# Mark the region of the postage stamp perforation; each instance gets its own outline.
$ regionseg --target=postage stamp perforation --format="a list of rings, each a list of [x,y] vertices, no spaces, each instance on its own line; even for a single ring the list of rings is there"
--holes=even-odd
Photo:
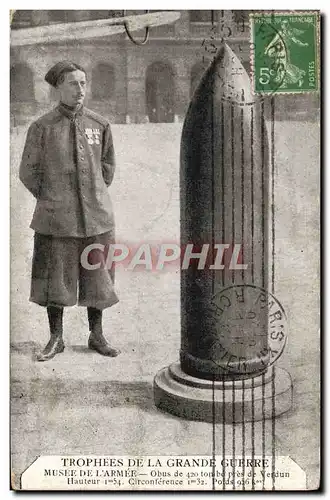
[[[319,89],[320,75],[319,52],[320,30],[320,11],[287,11],[256,11],[249,14],[250,34],[250,75],[252,83],[253,93],[265,96],[275,95],[318,93]],[[274,32],[273,38],[270,32]]]

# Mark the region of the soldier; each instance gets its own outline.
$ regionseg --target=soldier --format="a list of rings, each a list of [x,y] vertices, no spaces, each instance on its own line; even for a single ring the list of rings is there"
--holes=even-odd
[[[54,66],[46,73],[45,80],[58,90],[60,101],[57,107],[34,122],[29,128],[19,172],[20,180],[36,199],[36,206],[30,227],[35,231],[30,300],[47,308],[50,332],[50,340],[44,349],[37,357],[38,361],[47,361],[64,350],[63,333],[63,307],[76,305],[78,296],[78,305],[87,307],[90,334],[87,346],[105,356],[117,356],[120,352],[109,345],[103,335],[102,326],[102,310],[117,303],[118,298],[114,290],[114,272],[103,265],[99,270],[86,270],[80,263],[81,252],[90,244],[97,243],[105,246],[114,242],[115,232],[113,211],[108,189],[113,179],[115,168],[114,150],[110,126],[107,120],[83,106],[86,90],[86,71],[79,65],[69,61],[61,61]],[[105,257],[101,253],[97,258],[105,265]]]

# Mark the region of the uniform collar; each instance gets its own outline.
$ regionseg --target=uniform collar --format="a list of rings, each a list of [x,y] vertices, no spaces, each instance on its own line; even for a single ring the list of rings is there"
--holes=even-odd
[[[57,108],[59,112],[63,114],[65,116],[70,119],[73,119],[84,114],[84,109],[83,105],[81,105],[76,109],[74,109],[67,105],[62,102],[60,102]]]

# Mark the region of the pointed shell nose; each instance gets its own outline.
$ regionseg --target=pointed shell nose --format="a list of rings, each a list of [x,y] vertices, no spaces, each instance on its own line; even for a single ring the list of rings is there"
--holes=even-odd
[[[246,70],[237,56],[226,43],[223,43],[216,55],[212,63],[204,75],[203,81],[205,86],[209,87],[212,92],[215,101],[226,100],[240,104],[253,103],[260,98],[254,94],[252,90],[250,78]]]

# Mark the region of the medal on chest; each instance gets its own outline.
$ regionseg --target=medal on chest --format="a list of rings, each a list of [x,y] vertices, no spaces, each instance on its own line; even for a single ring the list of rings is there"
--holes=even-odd
[[[99,145],[100,143],[100,129],[96,128],[85,128],[85,132],[89,146],[94,144]]]

